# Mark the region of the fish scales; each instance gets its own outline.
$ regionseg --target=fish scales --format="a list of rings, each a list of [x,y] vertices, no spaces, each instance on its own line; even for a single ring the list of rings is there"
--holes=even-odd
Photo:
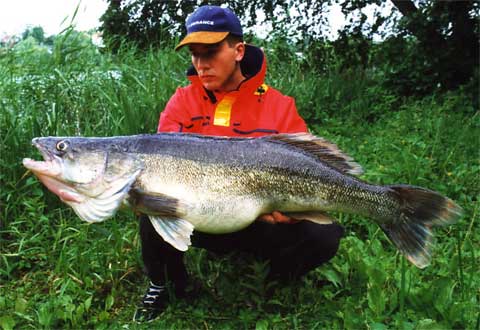
[[[222,222],[222,228],[217,228],[216,232],[229,232],[246,226],[255,218],[262,213],[270,212],[280,205],[287,210],[298,210],[300,205],[305,204],[305,197],[312,194],[315,187],[304,177],[305,187],[301,194],[294,189],[283,189],[279,181],[287,177],[286,173],[282,175],[278,170],[261,170],[257,168],[249,167],[247,172],[243,166],[203,164],[198,162],[163,155],[160,163],[158,157],[145,156],[146,170],[140,175],[135,184],[141,189],[155,193],[166,193],[174,198],[181,199],[185,204],[190,206],[188,210],[184,210],[184,216],[193,221],[198,230],[209,231],[210,227],[217,226],[217,222]],[[213,223],[205,229],[207,220]],[[289,205],[285,205],[285,201],[290,201]]]
[[[348,211],[352,209],[361,210],[368,195],[377,196],[376,202],[382,189],[368,185],[352,177],[344,175],[299,150],[287,145],[275,145],[259,139],[251,140],[238,140],[238,144],[227,140],[212,139],[213,146],[193,138],[196,143],[191,144],[175,140],[168,148],[159,148],[153,151],[150,145],[140,146],[139,150],[152,150],[151,154],[140,154],[146,161],[146,170],[139,176],[139,187],[144,190],[161,193],[166,190],[174,198],[183,199],[191,208],[183,215],[195,222],[197,230],[210,231],[213,226],[217,228],[216,232],[227,232],[241,228],[251,223],[251,219],[274,210],[289,212],[318,210],[319,205],[323,205],[323,210],[335,209]],[[243,212],[230,205],[234,203],[251,212]],[[238,202],[239,196],[250,196],[243,199],[244,205]],[[218,226],[218,222],[222,222],[222,230]],[[211,226],[207,226],[206,221],[211,221]],[[275,153],[271,148],[276,146]]]
[[[424,188],[405,185],[376,185],[365,182],[353,176],[361,173],[361,167],[330,142],[306,133],[274,135],[255,139],[213,137],[176,133],[103,138],[57,137],[35,138],[32,142],[42,153],[44,161],[24,159],[23,164],[29,169],[53,192],[74,209],[78,216],[88,222],[102,221],[113,216],[122,203],[126,203],[136,210],[147,214],[158,233],[168,242],[180,250],[186,250],[190,242],[190,235],[194,229],[211,233],[225,233],[239,230],[249,225],[261,214],[278,211],[307,220],[330,219],[326,211],[345,212],[366,216],[379,224],[387,236],[408,259],[417,266],[422,268],[429,264],[433,226],[454,223],[461,215],[461,208],[448,198]]]

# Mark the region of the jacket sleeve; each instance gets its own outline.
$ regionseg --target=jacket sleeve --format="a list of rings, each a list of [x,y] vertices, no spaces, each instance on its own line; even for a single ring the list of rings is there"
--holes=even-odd
[[[308,132],[307,126],[304,120],[299,115],[295,104],[295,100],[292,97],[284,96],[283,105],[284,103],[282,115],[278,124],[278,129],[279,133],[299,133]]]
[[[188,121],[189,115],[187,110],[182,99],[182,92],[181,88],[178,88],[173,96],[171,97],[160,116],[158,125],[157,132],[180,132],[183,130],[183,126],[186,121]]]

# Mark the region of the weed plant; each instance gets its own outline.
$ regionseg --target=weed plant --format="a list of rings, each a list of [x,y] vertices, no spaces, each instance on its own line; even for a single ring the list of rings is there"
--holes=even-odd
[[[337,72],[333,59],[329,70],[319,73],[308,69],[308,64],[292,56],[288,64],[277,54],[270,54],[268,83],[295,97],[300,112],[306,119],[312,132],[332,140],[364,166],[363,179],[380,184],[406,183],[428,187],[452,198],[464,208],[464,215],[457,224],[436,230],[436,242],[432,264],[423,271],[405,261],[377,226],[360,217],[336,214],[347,233],[335,258],[298,281],[290,283],[267,282],[268,265],[248,256],[219,257],[193,247],[186,255],[186,263],[193,282],[188,299],[174,301],[156,322],[144,325],[132,323],[131,318],[147,284],[141,268],[137,218],[129,212],[121,212],[107,222],[91,225],[84,223],[21,166],[23,157],[41,158],[30,144],[32,137],[52,135],[112,136],[155,132],[159,115],[177,86],[187,84],[184,73],[189,60],[185,54],[166,50],[140,52],[125,46],[115,56],[100,52],[74,32],[68,31],[58,37],[52,50],[27,42],[0,51],[0,239],[0,326],[4,329],[55,328],[211,329],[425,329],[478,328],[480,291],[479,260],[480,233],[478,229],[480,173],[479,152],[479,115],[470,98],[461,91],[419,99],[400,98],[381,87],[374,72],[363,71]]]

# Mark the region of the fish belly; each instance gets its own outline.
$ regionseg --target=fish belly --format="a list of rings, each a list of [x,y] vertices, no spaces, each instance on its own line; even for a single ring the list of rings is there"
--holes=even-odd
[[[252,223],[261,213],[263,208],[261,203],[255,199],[243,196],[226,198],[225,196],[217,198],[210,198],[204,199],[193,208],[189,209],[183,218],[193,224],[196,230],[207,233],[218,234],[234,232],[243,229]]]
[[[138,187],[145,192],[155,195],[167,196],[179,202],[176,217],[184,219],[194,225],[195,230],[207,233],[229,233],[243,229],[253,222],[266,209],[265,202],[257,196],[242,192],[220,175],[212,176],[198,172],[185,175],[186,171],[178,169],[173,172],[165,171],[159,175],[158,170],[152,173],[148,170],[141,176],[137,182]],[[178,173],[185,174],[179,177]],[[172,170],[173,166],[168,168]]]

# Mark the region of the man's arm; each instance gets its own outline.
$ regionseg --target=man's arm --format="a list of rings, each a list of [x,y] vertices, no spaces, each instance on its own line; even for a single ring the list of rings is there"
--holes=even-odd
[[[180,88],[178,88],[173,96],[171,97],[160,116],[158,125],[157,132],[181,132],[184,124],[187,120],[189,116],[182,101],[182,92]]]
[[[283,96],[287,99],[285,103],[284,101],[285,106],[284,106],[281,118],[278,124],[278,131],[281,133],[292,133],[309,132],[306,124],[302,117],[299,115],[296,107],[295,100],[291,97]]]

